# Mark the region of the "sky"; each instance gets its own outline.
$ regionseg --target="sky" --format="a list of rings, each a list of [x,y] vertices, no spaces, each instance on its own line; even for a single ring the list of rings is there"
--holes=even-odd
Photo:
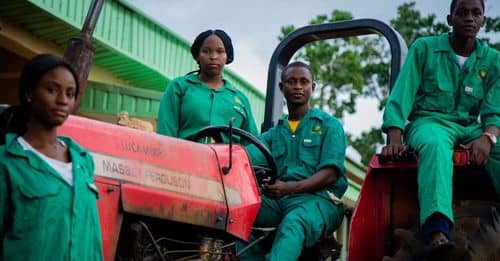
[[[273,52],[279,42],[278,37],[283,25],[294,25],[296,28],[307,25],[310,20],[318,15],[328,15],[335,9],[351,12],[355,18],[374,18],[387,22],[396,16],[398,6],[409,1],[397,0],[250,0],[121,0],[133,6],[157,22],[163,25],[189,42],[193,41],[197,34],[208,29],[224,29],[232,39],[235,50],[235,61],[227,67],[235,72],[260,90],[265,94],[269,62]],[[344,126],[347,131],[356,135],[372,126],[381,126],[381,116],[377,111],[375,101],[366,99],[359,102],[357,114],[344,118]],[[438,21],[444,22],[449,10],[450,0],[416,0],[416,7],[424,15],[435,13]],[[500,15],[500,0],[486,0],[486,15],[495,16]]]

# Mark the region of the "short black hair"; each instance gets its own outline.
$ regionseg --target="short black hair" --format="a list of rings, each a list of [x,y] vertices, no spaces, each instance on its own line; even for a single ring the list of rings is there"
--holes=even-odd
[[[450,13],[451,15],[454,11],[459,0],[452,0],[451,4],[450,5]],[[483,9],[483,13],[485,10],[485,1],[483,0],[479,0],[481,3]]]
[[[193,58],[196,60],[199,54],[201,47],[203,43],[209,36],[214,35],[218,36],[221,40],[223,43],[227,56],[226,64],[230,64],[234,59],[234,51],[231,39],[227,33],[222,30],[218,29],[214,30],[208,30],[201,33],[196,37],[192,45],[190,50]]]
[[[29,103],[27,100],[26,93],[30,90],[35,89],[43,75],[53,69],[60,67],[66,68],[73,76],[75,81],[76,86],[75,99],[76,99],[79,92],[79,86],[78,77],[75,71],[71,65],[66,62],[61,58],[52,54],[40,54],[27,61],[22,70],[19,82],[19,91],[18,93],[21,106],[25,106]]]
[[[295,61],[295,62],[290,63],[282,70],[281,75],[281,80],[283,80],[288,70],[293,67],[299,67],[306,68],[309,72],[311,76],[311,80],[314,81],[314,75],[310,66],[307,64],[303,62],[299,61]]]

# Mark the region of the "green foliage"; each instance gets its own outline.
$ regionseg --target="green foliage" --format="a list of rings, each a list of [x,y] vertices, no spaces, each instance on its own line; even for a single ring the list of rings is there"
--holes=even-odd
[[[350,134],[346,135],[351,146],[355,148],[362,156],[362,163],[367,165],[372,155],[376,153],[377,146],[374,146],[375,143],[379,146],[384,143],[384,140],[380,128],[371,128],[370,130],[362,132],[360,137],[354,138]],[[362,151],[365,154],[361,154]]]
[[[485,24],[485,32],[489,34],[498,33],[496,34],[500,33],[500,17],[498,16],[496,17],[487,17]],[[486,37],[482,40],[485,40],[494,48],[500,51],[500,42],[492,42],[489,37]]]
[[[377,35],[367,37],[358,37],[342,38],[325,41],[313,42],[307,45],[295,55],[294,59],[304,61],[310,65],[316,78],[317,90],[312,100],[313,105],[331,113],[341,119],[347,114],[352,114],[356,112],[356,103],[358,97],[369,97],[377,99],[380,111],[384,108],[388,93],[390,52],[386,41]],[[401,35],[408,45],[420,36],[434,35],[449,31],[449,27],[444,23],[436,21],[436,15],[432,14],[424,16],[415,8],[415,2],[403,3],[398,7],[397,16],[389,22]],[[347,134],[350,145],[360,152],[363,164],[367,164],[371,157],[384,142],[380,128],[373,128],[364,132],[358,137]],[[310,25],[354,19],[352,14],[345,11],[335,10],[329,15],[319,15],[310,21]],[[500,17],[487,18],[484,31],[488,34],[500,31]],[[281,27],[281,33],[279,37],[280,41],[296,29],[292,24]],[[492,46],[500,50],[500,42],[493,43],[486,37]],[[380,113],[374,113],[378,118]]]
[[[449,27],[445,23],[436,22],[436,15],[432,14],[426,17],[422,17],[421,12],[415,9],[415,2],[411,2],[409,3],[405,3],[399,6],[397,13],[397,17],[391,20],[390,19],[390,24],[399,32],[407,44],[412,43],[415,39],[423,36],[434,35],[449,31]]]
[[[305,46],[303,50],[297,54],[295,58],[307,62],[311,67],[316,78],[317,89],[318,89],[316,96],[312,100],[312,104],[327,111],[331,111],[336,117],[341,118],[347,113],[355,113],[356,109],[356,99],[361,96],[382,97],[386,96],[386,91],[382,88],[377,87],[381,84],[386,85],[388,81],[388,75],[383,75],[386,71],[388,59],[383,59],[379,53],[384,43],[375,38],[364,38],[352,37],[350,38],[342,38],[326,41],[313,42]],[[329,16],[321,15],[310,21],[310,24],[318,24],[352,19],[352,15],[348,12],[334,10]],[[279,39],[283,39],[288,34],[296,29],[290,25],[282,28],[282,34]]]

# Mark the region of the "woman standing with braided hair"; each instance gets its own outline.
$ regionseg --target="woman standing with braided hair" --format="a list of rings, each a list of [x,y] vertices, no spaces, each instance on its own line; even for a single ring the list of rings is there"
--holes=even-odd
[[[71,66],[58,57],[48,54],[43,54],[35,57],[26,63],[21,75],[19,92],[20,106],[15,110],[15,117],[7,117],[8,123],[2,131],[7,132],[5,145],[0,146],[0,260],[102,260],[102,249],[100,229],[96,201],[99,192],[94,184],[94,165],[90,153],[68,137],[60,137],[56,135],[58,126],[63,124],[73,109],[79,89],[76,75]]]

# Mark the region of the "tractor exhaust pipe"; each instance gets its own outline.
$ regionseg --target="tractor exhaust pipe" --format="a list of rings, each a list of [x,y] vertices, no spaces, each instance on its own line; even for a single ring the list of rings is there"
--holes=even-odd
[[[74,114],[78,111],[82,97],[86,87],[88,77],[95,52],[95,49],[91,41],[94,30],[101,11],[104,0],[93,0],[91,4],[79,35],[76,37],[71,38],[64,53],[64,60],[73,66],[78,76],[79,87],[79,92],[73,112]]]

